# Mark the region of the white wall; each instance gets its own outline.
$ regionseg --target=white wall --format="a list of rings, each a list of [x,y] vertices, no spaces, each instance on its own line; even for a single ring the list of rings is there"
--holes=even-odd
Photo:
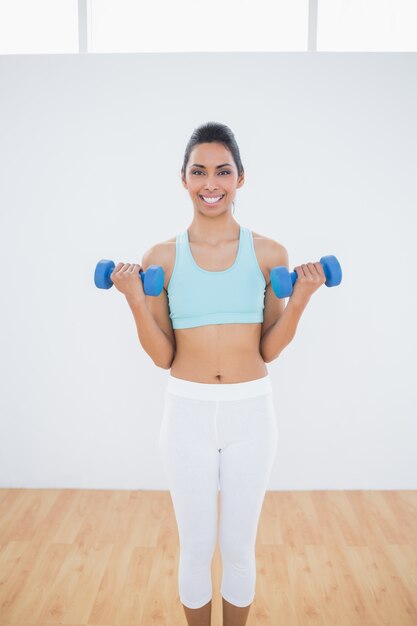
[[[334,253],[342,263],[343,281],[338,288],[317,290],[303,314],[294,340],[268,368],[273,381],[280,444],[268,489],[413,489],[417,488],[416,435],[416,332],[415,243],[416,237],[417,55],[413,53],[180,53],[165,54],[1,56],[0,61],[0,252],[1,256],[0,487],[167,489],[157,443],[168,371],[156,368],[139,343],[132,314],[120,291],[96,289],[93,280],[95,265],[102,258],[140,263],[143,250],[180,232],[192,222],[193,206],[179,176],[186,144],[194,128],[208,120],[228,124],[236,135],[246,173],[246,184],[237,192],[235,220],[284,244],[289,251],[291,267]]]

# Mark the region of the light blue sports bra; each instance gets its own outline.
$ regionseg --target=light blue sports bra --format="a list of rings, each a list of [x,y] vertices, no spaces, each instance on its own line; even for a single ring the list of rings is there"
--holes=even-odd
[[[174,268],[167,289],[171,323],[174,329],[188,328],[213,324],[242,323],[263,323],[263,316],[266,282],[257,260],[254,247],[252,233],[248,228],[241,226],[237,256],[232,266],[223,271],[208,271],[198,266],[191,252],[187,230],[176,237],[176,255]]]

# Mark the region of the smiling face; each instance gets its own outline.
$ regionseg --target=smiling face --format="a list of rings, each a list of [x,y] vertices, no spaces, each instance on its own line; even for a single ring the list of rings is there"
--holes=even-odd
[[[185,174],[182,178],[183,185],[189,192],[195,208],[207,214],[215,212],[220,213],[231,209],[236,192],[244,183],[244,173],[238,176],[237,167],[230,152],[222,143],[203,143],[195,146],[191,152],[187,165]]]

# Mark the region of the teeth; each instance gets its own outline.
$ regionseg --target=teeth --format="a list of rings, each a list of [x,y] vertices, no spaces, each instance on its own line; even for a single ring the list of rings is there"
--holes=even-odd
[[[217,197],[211,198],[210,198],[202,196],[205,202],[210,203],[214,203],[220,200],[223,196],[222,195]]]

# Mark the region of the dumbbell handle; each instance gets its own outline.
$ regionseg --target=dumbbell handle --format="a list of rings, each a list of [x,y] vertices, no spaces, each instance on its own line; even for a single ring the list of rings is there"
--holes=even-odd
[[[142,281],[144,292],[146,295],[157,296],[162,292],[164,281],[164,272],[162,266],[150,265],[145,272],[144,270],[139,268],[139,274]],[[113,282],[110,276],[115,267],[115,263],[111,260],[107,259],[103,259],[97,263],[94,276],[95,285],[99,288],[104,289],[108,289],[113,286]]]
[[[337,259],[334,255],[326,255],[328,256],[323,256],[320,260],[326,279],[325,285],[330,287],[339,285],[342,278],[342,274],[340,264]],[[292,272],[290,272],[290,276],[293,287],[298,277],[295,270]]]
[[[279,298],[288,297],[292,295],[293,287],[298,277],[296,270],[289,272],[285,266],[278,266],[271,269],[271,282],[274,293]],[[326,278],[325,285],[328,287],[333,287],[339,285],[342,279],[342,272],[340,264],[336,257],[333,255],[328,255],[321,257],[320,261]]]

